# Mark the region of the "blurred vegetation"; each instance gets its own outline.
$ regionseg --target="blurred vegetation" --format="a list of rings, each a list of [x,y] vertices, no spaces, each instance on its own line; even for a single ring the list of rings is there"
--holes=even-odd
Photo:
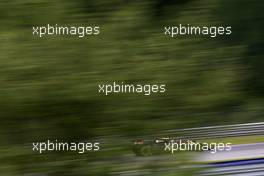
[[[108,158],[125,156],[131,153],[128,146],[131,138],[147,134],[155,134],[167,129],[262,121],[264,110],[264,82],[263,33],[264,25],[263,2],[255,0],[151,0],[122,1],[118,0],[74,0],[0,0],[0,97],[1,101],[0,112],[0,174],[7,175],[61,176],[74,175],[116,175],[114,169],[133,170],[133,165],[121,166],[125,160],[112,161]],[[94,138],[107,139],[108,143],[101,153],[81,155],[66,153],[37,155],[31,151],[31,142],[51,139],[70,140],[85,140]],[[124,94],[107,96],[98,95],[98,84],[115,82],[167,84],[167,95],[153,95],[149,96]],[[84,38],[61,36],[38,38],[32,35],[32,26],[41,26],[48,24],[92,26],[96,24],[102,28],[100,36]],[[175,26],[179,24],[232,26],[232,35],[227,37],[211,38],[204,36],[188,36],[171,39],[163,35],[165,25]],[[179,171],[176,175],[187,175]]]

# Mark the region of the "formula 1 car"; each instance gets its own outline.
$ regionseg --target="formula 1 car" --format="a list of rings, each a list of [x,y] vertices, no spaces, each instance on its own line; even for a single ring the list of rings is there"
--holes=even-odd
[[[182,145],[187,146],[188,144],[188,150],[186,146],[185,149],[187,151],[205,151],[212,150],[212,148],[205,148],[201,147],[203,144],[193,140],[181,138],[175,138],[161,137],[163,138],[159,138],[152,140],[135,140],[133,143],[133,152],[138,156],[150,156],[154,154],[159,154],[169,152],[176,149],[174,147],[176,144],[177,146]],[[192,145],[194,147],[189,147]]]

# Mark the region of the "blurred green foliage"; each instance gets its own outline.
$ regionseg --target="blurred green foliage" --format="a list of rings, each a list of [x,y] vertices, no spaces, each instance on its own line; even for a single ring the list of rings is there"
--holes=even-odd
[[[131,153],[127,144],[132,137],[148,134],[156,134],[163,130],[168,129],[248,122],[263,121],[264,105],[264,86],[263,33],[264,25],[263,2],[256,0],[153,0],[137,0],[133,1],[109,0],[74,0],[1,0],[0,5],[0,106],[0,173],[4,175],[19,175],[33,173],[37,176],[95,175],[113,174],[114,167],[120,168],[118,164],[114,166],[114,161],[104,164],[102,158],[121,156]],[[81,156],[72,154],[58,154],[36,155],[31,150],[31,142],[49,139],[74,140],[92,139],[93,138],[109,139],[108,149],[99,154],[89,154]],[[190,36],[171,39],[163,35],[163,26],[168,25],[175,26],[179,23],[197,25],[215,25],[232,26],[233,33],[230,37],[209,38],[205,36],[194,37]],[[98,94],[98,84],[115,82],[167,84],[167,95],[153,95],[149,96],[124,94],[107,96]],[[41,26],[47,24],[76,25],[86,26],[97,25],[101,26],[101,34],[95,37],[81,38],[65,36],[58,36],[39,38],[32,36],[32,26]],[[123,165],[124,170],[134,169]],[[117,140],[121,136],[123,141]]]

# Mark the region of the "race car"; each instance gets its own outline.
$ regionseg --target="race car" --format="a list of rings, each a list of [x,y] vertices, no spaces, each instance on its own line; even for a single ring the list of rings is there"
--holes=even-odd
[[[165,152],[173,153],[176,148],[175,146],[179,147],[180,146],[186,146],[184,149],[184,151],[199,151],[212,150],[212,148],[203,148],[202,146],[203,144],[193,140],[184,138],[176,138],[163,137],[152,140],[145,140],[139,139],[141,140],[135,140],[133,143],[133,152],[138,156],[150,156],[154,154],[158,154],[167,153]]]

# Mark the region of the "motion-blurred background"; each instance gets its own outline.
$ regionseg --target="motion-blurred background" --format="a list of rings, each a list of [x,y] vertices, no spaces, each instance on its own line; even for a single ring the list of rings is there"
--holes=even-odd
[[[161,134],[165,130],[217,125],[237,124],[263,121],[264,107],[264,60],[263,56],[264,2],[259,0],[138,0],[132,1],[110,0],[0,0],[0,158],[0,176],[39,176],[144,175],[195,175],[193,166],[187,167],[193,158],[187,154],[183,156],[165,156],[165,161],[159,157],[141,158],[135,157],[130,146],[133,139],[151,135]],[[48,140],[78,141],[94,139],[101,141],[101,151],[96,153],[77,154],[73,152],[51,152],[41,155],[32,152],[32,142]],[[132,94],[123,94],[107,96],[98,94],[98,84],[113,82],[167,84],[166,94],[148,96]],[[32,26],[44,26],[48,24],[87,26],[96,25],[101,27],[101,35],[83,38],[64,36],[52,36],[41,38],[32,35]],[[232,26],[232,35],[213,38],[205,36],[185,36],[177,38],[170,38],[164,35],[164,26],[176,26],[181,23],[202,26]],[[258,142],[264,141],[263,138],[251,136],[251,140]],[[165,171],[169,165],[177,170],[169,173]]]

